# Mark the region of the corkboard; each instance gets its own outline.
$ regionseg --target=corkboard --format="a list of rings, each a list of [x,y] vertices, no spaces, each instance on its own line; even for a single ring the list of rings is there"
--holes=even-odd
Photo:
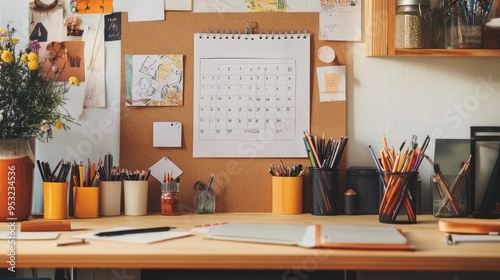
[[[194,55],[193,34],[218,31],[244,33],[246,21],[257,22],[257,33],[288,32],[306,31],[311,34],[311,125],[310,130],[312,134],[325,134],[337,138],[346,134],[346,102],[332,102],[320,103],[315,67],[346,64],[346,51],[345,42],[319,41],[318,37],[319,17],[318,13],[212,13],[166,12],[166,20],[150,22],[128,22],[128,13],[122,15],[122,51],[120,126],[120,163],[122,167],[130,169],[147,169],[165,155],[183,170],[180,180],[180,193],[182,206],[185,211],[193,211],[194,192],[192,186],[198,179],[207,182],[211,174],[215,175],[213,189],[216,194],[216,212],[271,212],[271,177],[268,171],[269,163],[278,164],[279,159],[261,158],[238,159],[234,158],[193,158],[192,153],[193,119],[193,63]],[[180,107],[133,107],[125,106],[125,81],[124,56],[131,54],[184,54],[184,105]],[[152,146],[153,122],[180,121],[183,127],[181,148],[156,148]],[[151,177],[149,181],[148,212],[160,212],[160,182]],[[326,64],[318,60],[316,53],[319,47],[327,44],[335,50],[337,57],[333,63]],[[342,211],[342,195],[345,188],[345,155],[339,171],[338,211]],[[311,199],[307,173],[304,179],[304,212],[309,212]],[[286,165],[302,164],[309,167],[308,158],[292,159],[283,159]]]

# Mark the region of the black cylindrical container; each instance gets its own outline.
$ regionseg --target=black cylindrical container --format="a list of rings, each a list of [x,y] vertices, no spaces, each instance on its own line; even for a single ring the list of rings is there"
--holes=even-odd
[[[378,214],[380,202],[380,179],[376,168],[363,166],[352,166],[347,169],[347,184],[346,189],[353,189],[357,193],[358,201],[358,214]]]

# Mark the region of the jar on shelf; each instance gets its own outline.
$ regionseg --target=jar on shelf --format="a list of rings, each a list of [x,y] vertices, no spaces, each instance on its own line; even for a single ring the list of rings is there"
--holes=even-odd
[[[475,10],[466,10],[465,12],[463,7],[456,3],[449,7],[447,20],[445,23],[444,27],[445,47],[449,49],[460,49],[464,48],[469,49],[475,49],[482,48],[482,35],[484,23],[482,10],[479,9]]]
[[[432,21],[430,5],[430,0],[397,0],[397,11],[395,21],[395,48],[432,48]]]

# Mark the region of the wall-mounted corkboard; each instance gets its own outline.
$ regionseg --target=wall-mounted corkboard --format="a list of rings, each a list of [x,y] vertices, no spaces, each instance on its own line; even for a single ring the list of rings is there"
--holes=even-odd
[[[318,85],[316,77],[316,67],[346,64],[346,51],[345,42],[319,41],[318,37],[319,19],[318,13],[212,13],[166,12],[166,20],[149,22],[128,22],[128,14],[124,13],[122,19],[122,49],[121,98],[120,163],[122,167],[130,169],[147,169],[165,155],[184,171],[180,178],[181,201],[186,211],[193,211],[193,201],[194,197],[193,184],[199,180],[207,182],[211,174],[215,175],[213,189],[216,193],[216,212],[271,212],[271,178],[268,172],[269,163],[278,164],[278,159],[270,158],[193,158],[192,146],[193,128],[193,61],[194,55],[193,34],[211,32],[240,32],[244,34],[246,22],[256,22],[258,26],[256,30],[260,33],[306,32],[311,33],[311,61],[310,78],[311,93],[311,123],[310,132],[314,134],[338,137],[346,134],[346,102],[332,102],[320,103]],[[133,107],[125,106],[125,79],[124,56],[140,54],[184,54],[184,105],[180,107]],[[153,122],[165,122],[167,121],[181,121],[183,126],[182,148],[153,148]],[[160,182],[151,177],[149,181],[148,210],[152,212],[160,212]],[[320,61],[317,56],[317,49],[324,45],[331,46],[337,54],[334,63],[327,64]],[[338,211],[341,211],[345,181],[345,164],[343,160],[339,171]],[[304,212],[310,211],[310,200],[309,176],[304,177]],[[283,161],[288,165],[302,164],[309,167],[309,161],[305,158],[293,159],[287,158]]]

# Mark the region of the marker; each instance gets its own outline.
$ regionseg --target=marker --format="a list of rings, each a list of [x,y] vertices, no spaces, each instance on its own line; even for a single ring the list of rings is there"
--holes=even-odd
[[[144,228],[140,229],[120,230],[114,231],[101,232],[94,234],[97,236],[105,237],[110,236],[114,236],[130,234],[145,233],[168,231],[171,229],[175,229],[175,227],[171,227],[167,226],[167,227]]]

